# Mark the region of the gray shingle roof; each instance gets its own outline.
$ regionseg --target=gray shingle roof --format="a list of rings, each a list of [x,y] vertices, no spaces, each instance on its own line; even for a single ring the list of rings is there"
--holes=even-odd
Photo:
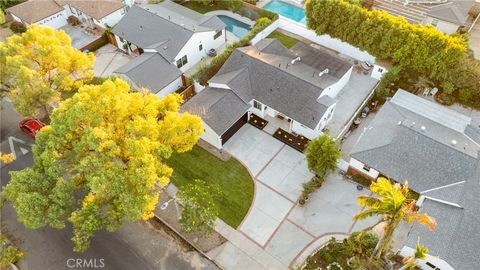
[[[475,173],[470,177],[466,179],[466,183],[460,186],[461,192],[454,191],[457,195],[460,204],[462,208],[452,206],[426,198],[421,207],[421,211],[427,213],[436,219],[437,223],[437,229],[433,232],[429,231],[421,225],[414,225],[407,239],[406,246],[415,247],[416,240],[420,237],[420,242],[428,247],[431,255],[438,256],[449,264],[455,269],[470,270],[479,270],[480,258],[477,253],[480,249],[480,180],[480,162],[479,162]],[[452,189],[448,187],[446,190]],[[428,195],[434,197],[435,195]]]
[[[246,113],[250,106],[244,102],[230,90],[207,87],[201,92],[193,97],[181,107],[181,111],[187,111],[193,114],[199,115],[205,123],[213,129],[218,135],[222,135],[226,131],[242,116]]]
[[[143,87],[148,88],[152,93],[157,93],[176,79],[183,73],[174,65],[165,60],[159,53],[143,53],[143,54],[131,60],[126,64],[115,71],[115,73],[122,74],[129,78],[137,87]]]
[[[276,40],[266,39],[253,46],[236,49],[217,74],[209,82],[226,84],[246,103],[254,99],[311,128],[315,128],[328,107],[323,103],[317,101],[324,88],[338,81],[338,79],[329,74],[319,77],[317,70],[301,62],[291,65],[290,63],[293,58],[292,54]],[[338,61],[343,62],[340,58]]]
[[[319,71],[325,70],[326,68],[330,69],[328,74],[338,79],[340,79],[353,65],[345,60],[344,60],[333,54],[326,51],[326,49],[322,50],[313,47],[306,44],[302,42],[298,42],[290,49],[294,54],[301,57],[303,63],[315,68]]]
[[[472,6],[476,4],[474,0],[451,0],[446,3],[437,6],[432,8],[428,11],[428,15],[439,19],[454,23],[458,25],[464,25],[468,18],[468,13]]]
[[[111,31],[118,36],[123,38],[141,48],[159,48],[157,51],[169,61],[173,61],[176,56],[185,45],[193,34],[193,32],[183,27],[161,17],[138,6],[132,6],[125,15]]]
[[[435,113],[436,106],[431,106],[427,103],[419,103],[414,101],[419,98],[400,89],[396,94],[405,99],[411,100],[410,104],[420,104],[428,107],[415,109],[415,107],[408,109],[402,106],[402,102],[396,102],[395,97],[385,104],[366,129],[352,151],[351,156],[386,175],[400,182],[408,180],[411,187],[418,192],[458,182],[469,178],[475,169],[479,159],[480,146],[476,144],[461,132],[454,130],[458,123],[436,122],[433,117],[429,117],[429,112]],[[452,145],[452,140],[456,140],[456,145]]]

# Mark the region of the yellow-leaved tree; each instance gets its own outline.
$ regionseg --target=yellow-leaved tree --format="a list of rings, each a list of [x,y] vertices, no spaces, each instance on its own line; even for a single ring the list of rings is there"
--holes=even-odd
[[[75,91],[87,81],[93,79],[93,63],[96,57],[91,53],[84,53],[72,47],[70,37],[62,30],[56,30],[52,28],[35,25],[30,25],[26,31],[20,35],[14,35],[8,38],[6,42],[0,42],[0,66],[1,92],[6,93],[19,113],[24,116],[38,116],[41,112],[43,117],[48,117],[50,107],[61,100],[62,92]]]
[[[38,228],[46,226],[57,228],[64,228],[67,220],[73,224],[73,239],[76,251],[83,251],[88,247],[94,231],[103,229],[113,231],[120,227],[124,221],[133,221],[150,218],[158,200],[159,193],[169,182],[173,170],[163,162],[174,152],[184,152],[190,150],[197,141],[203,131],[200,118],[186,113],[180,114],[178,109],[183,99],[177,94],[172,94],[160,99],[147,91],[131,92],[127,83],[119,79],[106,80],[102,85],[83,85],[76,94],[62,102],[52,115],[51,124],[45,127],[37,134],[35,147],[33,147],[34,163],[33,167],[12,173],[11,180],[2,191],[4,198],[12,203],[21,222],[29,228]]]

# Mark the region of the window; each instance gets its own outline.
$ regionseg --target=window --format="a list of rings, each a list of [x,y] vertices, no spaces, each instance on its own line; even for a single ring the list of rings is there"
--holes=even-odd
[[[426,265],[430,267],[435,270],[442,270],[440,268],[436,266],[429,262],[426,262]]]
[[[214,36],[214,40],[215,40],[219,37],[222,36],[222,30],[220,30],[216,32]]]
[[[363,166],[363,170],[365,170],[367,172],[369,172],[371,169],[369,166],[365,165]]]
[[[120,42],[124,43],[124,39],[121,37],[119,37]]]
[[[199,46],[199,51],[202,51],[203,49],[203,45],[201,43]]]
[[[181,57],[183,58],[178,59],[176,63],[178,68],[179,68],[187,64],[188,62],[186,54],[185,56]]]
[[[432,23],[433,26],[437,26],[437,25],[439,21],[438,19],[432,19],[431,25]]]
[[[259,110],[263,110],[263,108],[262,104],[255,100],[253,102],[254,109],[255,108]]]
[[[378,72],[382,73],[383,71],[383,69],[382,68],[378,68]]]

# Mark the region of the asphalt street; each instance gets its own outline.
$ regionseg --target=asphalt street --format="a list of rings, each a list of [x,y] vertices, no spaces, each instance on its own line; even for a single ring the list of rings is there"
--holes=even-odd
[[[19,264],[22,270],[71,269],[110,269],[114,270],[153,269],[177,270],[198,269],[217,269],[213,264],[196,252],[187,250],[175,237],[162,230],[155,229],[148,223],[132,223],[126,224],[118,231],[111,233],[103,231],[96,232],[90,247],[85,253],[79,253],[73,252],[73,245],[70,239],[72,235],[70,226],[60,230],[49,228],[43,228],[35,230],[26,228],[17,221],[16,213],[11,205],[7,204],[1,211],[1,222],[2,232],[7,234],[11,240],[25,252],[26,256]],[[33,157],[30,146],[35,142],[23,133],[18,127],[18,123],[21,119],[8,102],[2,101],[0,138],[2,153],[15,152],[16,160],[8,165],[1,164],[1,183],[2,187],[7,184],[10,179],[9,172],[23,169],[33,164]]]

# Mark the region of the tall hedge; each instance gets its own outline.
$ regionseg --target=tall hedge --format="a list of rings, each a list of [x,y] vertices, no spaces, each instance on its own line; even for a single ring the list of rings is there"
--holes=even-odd
[[[307,0],[306,7],[307,26],[318,34],[326,34],[344,41],[370,53],[378,59],[389,59],[398,67],[411,69],[437,82],[440,87],[450,92],[456,91],[464,97],[480,95],[480,86],[478,74],[478,67],[467,57],[468,45],[467,39],[460,35],[448,35],[438,31],[432,26],[418,25],[407,22],[404,18],[391,15],[386,12],[375,10],[371,11],[343,0]]]

